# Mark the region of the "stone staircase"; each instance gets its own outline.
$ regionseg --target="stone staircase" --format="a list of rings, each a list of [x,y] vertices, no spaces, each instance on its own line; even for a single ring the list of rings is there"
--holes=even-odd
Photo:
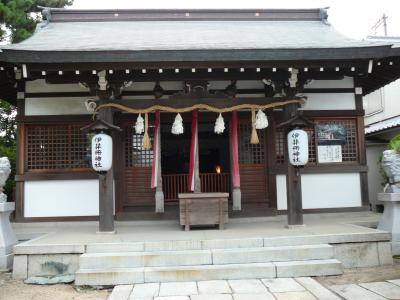
[[[120,247],[116,244],[110,246],[87,247],[87,253],[81,254],[79,262],[79,269],[76,273],[75,285],[112,285],[154,282],[193,281],[224,279],[245,279],[312,276],[333,275],[338,275],[343,273],[341,261],[334,259],[333,247],[327,244],[283,246],[263,247],[258,246],[243,248],[239,247],[199,249],[175,249],[170,247],[148,250],[143,249],[138,250],[125,244]]]

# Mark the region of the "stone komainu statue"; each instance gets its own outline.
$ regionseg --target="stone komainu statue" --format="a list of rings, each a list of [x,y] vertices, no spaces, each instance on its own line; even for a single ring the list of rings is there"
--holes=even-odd
[[[8,158],[6,157],[1,157],[0,160],[0,203],[6,202],[7,201],[7,197],[3,192],[3,187],[4,187],[9,176],[11,172],[11,166]]]

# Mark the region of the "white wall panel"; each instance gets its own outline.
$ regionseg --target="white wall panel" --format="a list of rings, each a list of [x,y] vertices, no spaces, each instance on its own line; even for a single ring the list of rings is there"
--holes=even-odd
[[[49,84],[43,79],[39,79],[37,80],[31,81],[27,81],[26,84],[26,92],[29,93],[35,93],[56,92],[80,92],[89,91],[89,89],[77,83],[71,84]]]
[[[357,207],[361,206],[361,195],[360,178],[359,173],[335,173],[333,174],[303,174],[301,178],[302,182],[302,200],[304,209],[328,208]],[[283,210],[287,209],[286,180],[286,175],[277,175],[277,210]]]
[[[61,180],[39,181],[29,181],[25,182],[24,187],[25,202],[24,203],[24,217],[46,217],[69,216],[97,216],[99,212],[99,191],[98,180],[94,179],[92,180]]]
[[[314,80],[309,83],[310,84],[305,85],[305,88],[353,88],[354,86],[354,82],[352,77],[345,77],[341,80]]]
[[[353,93],[306,93],[307,99],[306,103],[302,106],[302,110],[355,110],[355,97]]]
[[[91,114],[86,110],[85,102],[89,97],[86,98],[82,97],[65,97],[61,98],[27,98],[25,102],[25,114],[29,116],[40,115],[63,115],[86,114]]]

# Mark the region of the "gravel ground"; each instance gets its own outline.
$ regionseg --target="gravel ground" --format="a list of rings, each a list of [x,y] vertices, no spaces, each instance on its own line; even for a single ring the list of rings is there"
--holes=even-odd
[[[36,285],[24,284],[22,280],[13,280],[11,277],[11,273],[4,273],[0,273],[0,299],[3,300],[70,300],[106,300],[112,289],[106,290],[97,290],[86,288],[76,288],[71,284],[61,284],[41,286],[42,285]]]
[[[77,288],[71,284],[64,284],[48,285],[44,286],[24,284],[22,280],[13,280],[10,273],[0,273],[0,300],[24,300],[28,299],[35,300],[96,300],[106,300],[112,289],[97,290],[89,288]],[[334,276],[320,277],[316,278],[320,283],[326,286],[341,284],[358,283],[366,282],[381,281],[400,278],[400,257],[395,259],[394,266],[385,266],[369,268],[346,269],[344,274],[340,276]]]
[[[358,283],[381,281],[396,279],[400,279],[400,256],[394,259],[394,265],[365,268],[345,269],[344,274],[339,276],[335,276],[317,277],[316,279],[322,284],[326,286],[343,284]]]

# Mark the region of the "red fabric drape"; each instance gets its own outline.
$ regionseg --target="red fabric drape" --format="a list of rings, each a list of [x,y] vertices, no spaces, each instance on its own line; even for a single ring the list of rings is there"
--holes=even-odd
[[[153,152],[152,172],[151,183],[151,188],[156,188],[158,184],[158,163],[160,152],[159,141],[159,137],[160,129],[159,131],[160,121],[160,111],[158,110],[156,111],[155,112],[155,126],[154,131]]]
[[[237,117],[237,113],[236,111],[232,111],[231,130],[231,144],[232,166],[232,184],[234,188],[240,188],[240,177],[239,168],[238,149],[238,129],[237,131],[238,124]]]
[[[198,115],[197,110],[193,110],[192,113],[192,120],[191,133],[192,133],[190,149],[189,173],[188,179],[188,187],[189,191],[194,191],[195,187],[195,166],[197,151],[197,126],[198,122],[197,121]]]

